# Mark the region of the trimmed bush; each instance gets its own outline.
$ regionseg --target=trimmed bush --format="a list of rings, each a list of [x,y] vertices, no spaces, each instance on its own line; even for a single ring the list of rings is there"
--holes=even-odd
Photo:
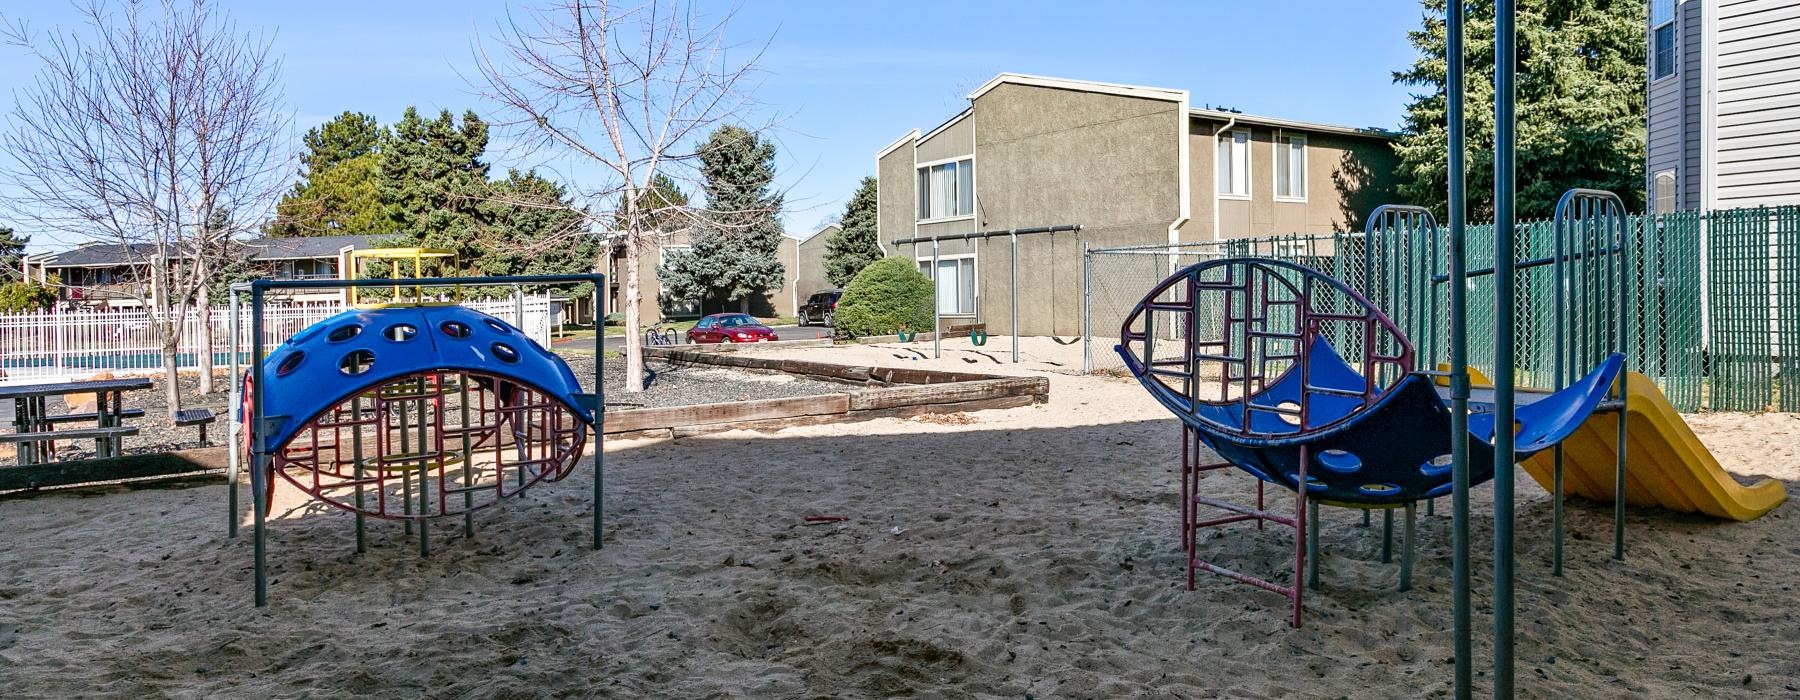
[[[933,321],[933,290],[931,281],[918,270],[909,259],[890,257],[871,263],[852,279],[839,301],[834,317],[835,330],[840,335],[855,337],[894,334],[903,327],[914,332],[932,328]]]
[[[14,313],[47,310],[53,307],[57,300],[56,293],[49,288],[32,281],[15,281],[0,284],[0,313]]]

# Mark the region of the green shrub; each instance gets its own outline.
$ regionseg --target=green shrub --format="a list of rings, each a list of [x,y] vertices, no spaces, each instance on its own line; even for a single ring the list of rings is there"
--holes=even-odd
[[[885,258],[869,265],[854,277],[845,290],[835,311],[834,324],[838,334],[853,337],[892,334],[903,328],[913,331],[929,330],[933,323],[933,291],[931,281],[915,268],[912,262],[904,258]]]
[[[52,308],[57,300],[56,294],[49,287],[30,281],[15,281],[0,284],[0,312],[11,313],[38,311]]]

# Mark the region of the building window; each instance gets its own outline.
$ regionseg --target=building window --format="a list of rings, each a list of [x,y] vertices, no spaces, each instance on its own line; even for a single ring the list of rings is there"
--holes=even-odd
[[[938,274],[932,274],[932,261],[928,259],[918,260],[918,266],[921,272],[934,280],[938,302],[938,313],[946,315],[971,315],[975,314],[976,286],[975,260],[972,256],[952,259],[940,258],[937,264]]]
[[[1654,208],[1654,213],[1662,214],[1676,211],[1677,202],[1676,191],[1676,179],[1674,171],[1663,171],[1655,174],[1652,197]]]
[[[972,215],[974,198],[973,187],[973,164],[970,158],[958,161],[920,167],[918,171],[918,220],[930,220]]]
[[[1306,139],[1304,135],[1278,133],[1274,143],[1275,196],[1280,199],[1304,200],[1306,196],[1307,163],[1306,156]]]
[[[1650,12],[1652,47],[1652,81],[1674,75],[1676,69],[1676,38],[1674,18],[1674,8],[1675,0],[1652,0]]]
[[[1234,130],[1220,134],[1217,147],[1217,190],[1220,195],[1249,196],[1249,154],[1250,132],[1241,130]]]

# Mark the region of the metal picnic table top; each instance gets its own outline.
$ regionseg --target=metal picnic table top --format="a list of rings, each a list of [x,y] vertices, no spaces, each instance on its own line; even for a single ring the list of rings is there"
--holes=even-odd
[[[148,388],[153,384],[148,377],[131,377],[110,379],[63,382],[44,384],[26,384],[0,385],[0,400],[56,395],[124,391]]]

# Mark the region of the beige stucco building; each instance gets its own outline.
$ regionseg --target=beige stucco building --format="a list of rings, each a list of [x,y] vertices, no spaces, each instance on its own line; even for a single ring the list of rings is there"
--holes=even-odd
[[[931,244],[893,246],[895,239],[1069,224],[1081,224],[1081,232],[1019,237],[1020,329],[1027,335],[1072,335],[1080,333],[1081,247],[1180,244],[1290,233],[1323,233],[1360,226],[1359,215],[1390,199],[1393,180],[1393,135],[1383,131],[1310,123],[1192,107],[1188,91],[1002,73],[969,94],[969,107],[927,133],[913,130],[877,153],[879,237],[890,256],[914,257],[930,275]],[[952,241],[939,244],[940,309],[951,322],[984,321],[993,333],[1008,333],[1011,257],[1005,237],[976,241]]]
[[[806,237],[798,240],[795,247],[795,256],[793,264],[796,275],[792,289],[795,295],[795,305],[804,304],[807,298],[816,293],[833,289],[826,275],[826,270],[824,261],[827,243],[833,235],[842,230],[838,224],[827,224]]]

